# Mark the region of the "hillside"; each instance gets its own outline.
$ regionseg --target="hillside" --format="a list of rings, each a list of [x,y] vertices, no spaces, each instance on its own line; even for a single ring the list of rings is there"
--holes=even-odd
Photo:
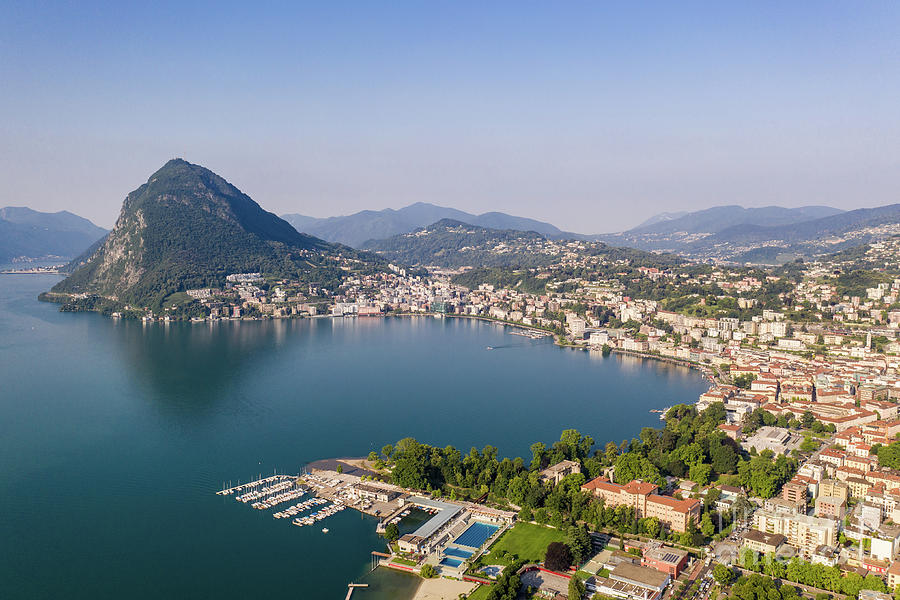
[[[106,230],[98,227],[88,220],[66,211],[51,213],[40,212],[24,207],[0,207],[0,263],[9,262],[15,259],[61,258],[70,259],[82,252],[106,234]]]
[[[126,197],[115,227],[93,254],[76,262],[70,276],[55,286],[52,292],[65,294],[88,293],[141,306],[158,306],[170,294],[187,289],[222,285],[228,273],[259,272],[275,276],[330,283],[340,278],[345,261],[352,261],[361,268],[373,263],[357,251],[299,233],[287,222],[264,210],[248,196],[212,171],[176,158],[168,162],[145,183]]]
[[[498,229],[512,229],[524,231],[535,231],[549,237],[559,237],[564,235],[562,231],[550,224],[531,219],[493,212],[476,215],[455,209],[420,202],[400,209],[366,210],[349,215],[324,218],[310,217],[298,214],[286,214],[282,216],[298,230],[328,241],[336,242],[359,248],[367,241],[383,239],[410,232],[445,219],[449,219],[476,226]]]
[[[444,219],[429,226],[382,240],[372,240],[363,244],[363,248],[377,253],[392,261],[410,265],[424,265],[454,268],[465,266],[484,267],[516,266],[520,267],[543,266],[551,263],[559,253],[558,247],[540,234],[532,231],[521,231],[480,227],[449,219]]]

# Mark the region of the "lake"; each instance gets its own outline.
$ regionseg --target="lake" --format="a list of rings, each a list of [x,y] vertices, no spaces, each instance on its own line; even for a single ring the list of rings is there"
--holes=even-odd
[[[465,452],[473,446],[497,445],[501,456],[530,456],[529,446],[538,440],[551,444],[565,428],[576,428],[603,444],[636,436],[642,426],[659,426],[659,418],[648,410],[695,400],[708,386],[698,372],[653,361],[558,348],[549,342],[510,335],[511,328],[472,320],[420,318],[317,319],[163,325],[111,320],[95,314],[63,314],[56,305],[37,302],[36,297],[59,279],[51,275],[0,275],[0,524],[0,580],[7,598],[188,597],[246,598],[251,597],[344,598],[347,582],[360,580],[369,569],[371,551],[384,549],[373,520],[349,509],[327,519],[328,535],[318,527],[299,528],[214,493],[227,481],[280,472],[297,473],[307,462],[328,457],[361,456],[408,435],[430,445],[453,445]],[[415,587],[408,578],[378,575],[380,587]],[[390,597],[374,590],[353,594],[363,600]]]

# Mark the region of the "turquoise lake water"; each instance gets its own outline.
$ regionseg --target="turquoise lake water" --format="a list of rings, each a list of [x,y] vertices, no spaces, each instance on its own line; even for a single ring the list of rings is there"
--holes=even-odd
[[[708,386],[699,373],[653,361],[574,351],[512,335],[503,326],[460,319],[406,319],[306,320],[168,325],[113,321],[94,314],[62,314],[55,305],[36,302],[36,296],[59,279],[49,275],[0,275],[0,579],[3,598],[242,598],[276,596],[283,598],[344,598],[347,583],[367,575],[371,551],[384,549],[371,520],[349,509],[327,519],[328,535],[315,527],[299,528],[214,493],[224,482],[274,472],[296,472],[306,463],[321,458],[364,455],[407,435],[440,447],[451,443],[465,452],[472,446],[496,445],[502,456],[528,455],[533,441],[554,442],[564,428],[574,427],[603,443],[636,436],[642,426],[660,424],[650,409],[693,400]],[[406,597],[417,581],[401,573],[378,573],[369,580],[374,586],[353,595],[363,600]]]

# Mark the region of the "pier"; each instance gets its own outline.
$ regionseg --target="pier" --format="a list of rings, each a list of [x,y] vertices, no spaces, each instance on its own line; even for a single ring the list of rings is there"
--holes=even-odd
[[[264,478],[261,478],[257,480],[227,488],[223,484],[223,489],[215,493],[224,496],[235,494],[246,490],[251,491],[271,483],[281,482],[287,480],[296,480],[298,476],[290,475],[275,475]]]
[[[353,592],[356,588],[364,588],[368,587],[368,584],[350,583],[348,586],[348,592],[344,600],[350,600]]]

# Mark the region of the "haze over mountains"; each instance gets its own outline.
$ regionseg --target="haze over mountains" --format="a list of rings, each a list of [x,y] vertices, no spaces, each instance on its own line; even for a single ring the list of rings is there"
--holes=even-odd
[[[622,233],[594,236],[608,243],[629,246],[647,250],[675,252],[691,258],[708,258],[748,262],[775,263],[799,257],[810,257],[870,242],[878,237],[900,233],[900,205],[889,205],[882,207],[842,211],[829,207],[813,206],[790,209],[771,207],[759,209],[746,209],[739,207],[717,207],[646,225]]]
[[[317,218],[296,214],[286,214],[282,217],[300,231],[332,242],[336,242],[359,248],[367,241],[384,239],[433,224],[443,219],[450,219],[464,223],[488,228],[533,231],[552,237],[564,236],[563,232],[553,225],[533,219],[494,212],[477,215],[451,208],[443,207],[423,202],[419,202],[400,209],[367,210],[345,216]]]
[[[67,211],[52,213],[40,212],[24,207],[0,207],[0,263],[6,263],[20,258],[35,259],[72,259],[105,235],[107,231],[82,218]]]

